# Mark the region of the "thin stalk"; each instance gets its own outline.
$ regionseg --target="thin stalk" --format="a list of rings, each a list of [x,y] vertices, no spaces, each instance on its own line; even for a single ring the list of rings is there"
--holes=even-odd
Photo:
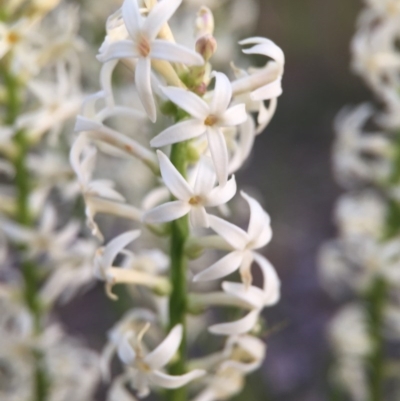
[[[186,357],[186,330],[187,294],[187,282],[186,278],[187,272],[187,260],[185,254],[185,245],[189,235],[188,217],[185,216],[171,223],[171,244],[170,248],[171,268],[170,276],[172,285],[172,291],[169,303],[169,311],[170,319],[169,323],[170,329],[177,324],[183,325],[183,338],[179,350],[179,354],[177,360],[172,363],[169,369],[170,373],[174,375],[180,375],[185,373]],[[170,159],[173,164],[181,174],[185,177],[187,164],[186,157],[186,143],[182,142],[172,146],[171,155]],[[186,401],[187,397],[186,387],[182,387],[167,392],[167,398],[171,401]]]
[[[15,182],[17,197],[16,219],[21,225],[28,226],[32,226],[34,222],[29,209],[29,198],[31,187],[30,178],[26,163],[29,150],[29,143],[25,133],[22,129],[14,137],[14,143],[16,146],[16,153],[12,161],[15,169]],[[33,317],[35,333],[38,335],[41,331],[41,319],[42,309],[38,290],[40,282],[40,277],[38,267],[34,261],[26,260],[22,255],[21,268],[24,284],[24,300]],[[17,118],[21,108],[21,101],[19,96],[20,88],[20,84],[18,78],[8,71],[7,67],[3,64],[0,69],[7,92],[7,97],[6,112],[4,120],[5,124],[10,125],[14,124]],[[46,401],[49,387],[47,372],[43,366],[43,356],[39,351],[34,351],[34,356],[36,361],[35,384],[35,389],[32,399],[35,401]],[[25,250],[25,246],[19,246],[18,249],[23,256]]]
[[[385,362],[383,333],[382,332],[384,316],[384,310],[387,294],[387,285],[384,279],[378,276],[374,281],[370,289],[366,295],[366,308],[368,316],[368,327],[369,335],[372,345],[372,349],[370,355],[367,356],[369,372],[369,378],[368,382],[369,388],[369,401],[382,401],[384,398],[383,392],[384,376],[384,362]]]

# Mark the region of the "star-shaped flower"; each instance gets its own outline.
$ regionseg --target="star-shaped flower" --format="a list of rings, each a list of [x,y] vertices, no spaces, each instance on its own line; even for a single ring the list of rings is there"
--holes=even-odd
[[[129,34],[129,39],[125,40],[118,40],[107,43],[101,48],[98,57],[100,61],[104,62],[115,59],[132,58],[137,60],[135,71],[135,82],[140,99],[150,119],[154,122],[156,119],[156,109],[151,87],[151,59],[158,59],[190,65],[203,65],[205,60],[197,53],[182,46],[162,39],[157,39],[157,36],[162,28],[171,17],[183,0],[164,0],[156,4],[151,10],[146,18],[143,18],[140,12],[137,0],[125,0],[122,7],[122,15],[125,26]]]
[[[236,193],[236,182],[234,176],[230,179],[224,187],[218,186],[214,188],[216,177],[211,165],[208,162],[205,156],[200,161],[193,185],[190,185],[177,170],[165,154],[160,151],[157,152],[159,158],[161,174],[165,184],[177,200],[163,204],[152,209],[144,214],[144,221],[151,223],[160,223],[175,220],[189,213],[190,222],[195,227],[209,227],[209,219],[205,207],[212,207],[224,204],[230,200]]]
[[[248,286],[251,284],[252,278],[250,269],[254,259],[262,256],[253,251],[263,247],[272,239],[272,231],[270,225],[270,217],[255,199],[249,196],[242,191],[241,195],[248,203],[250,207],[250,219],[247,232],[243,230],[235,225],[215,216],[209,216],[210,224],[211,228],[215,231],[228,243],[232,246],[233,250],[227,255],[194,277],[194,281],[203,281],[214,280],[228,275],[239,269],[243,282]]]
[[[226,185],[228,174],[228,152],[224,134],[220,128],[239,125],[247,119],[245,105],[241,104],[228,108],[232,97],[232,91],[230,82],[226,76],[222,73],[215,72],[214,75],[216,79],[214,92],[210,104],[206,103],[203,99],[193,93],[183,89],[172,87],[162,88],[162,90],[167,97],[185,111],[190,114],[191,118],[176,124],[168,128],[151,140],[150,144],[154,147],[160,147],[184,141],[198,137],[203,134],[207,134],[208,145],[220,185]]]
[[[147,323],[139,333],[130,332],[124,338],[119,345],[118,350],[118,354],[120,358],[129,368],[128,376],[132,385],[138,392],[138,397],[146,397],[149,393],[149,385],[153,385],[164,388],[171,389],[182,387],[191,381],[204,375],[205,371],[198,369],[193,370],[185,374],[177,376],[172,376],[165,373],[162,369],[175,355],[182,341],[183,331],[182,325],[177,325],[173,328],[165,339],[152,351],[146,354],[141,340],[151,324]]]

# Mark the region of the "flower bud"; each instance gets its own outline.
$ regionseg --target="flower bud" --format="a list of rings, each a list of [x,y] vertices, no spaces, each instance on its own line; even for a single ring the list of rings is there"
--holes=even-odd
[[[207,61],[213,56],[217,49],[217,43],[215,38],[210,34],[206,34],[206,35],[200,37],[196,42],[196,43],[195,47],[197,52],[203,57],[205,61]]]
[[[197,38],[201,37],[205,35],[212,35],[214,31],[214,18],[211,10],[207,7],[204,6],[199,9],[195,23],[195,27],[196,35]]]

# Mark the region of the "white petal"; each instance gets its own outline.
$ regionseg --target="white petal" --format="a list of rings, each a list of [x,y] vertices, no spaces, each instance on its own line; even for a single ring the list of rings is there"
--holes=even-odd
[[[172,389],[181,387],[194,380],[204,375],[206,371],[196,369],[186,374],[178,376],[172,376],[164,373],[160,371],[155,371],[151,373],[148,377],[150,382],[155,385],[165,388]]]
[[[239,335],[244,334],[252,330],[256,324],[258,320],[259,314],[259,310],[254,310],[249,313],[243,318],[233,322],[228,323],[224,323],[213,325],[209,327],[209,332],[220,335],[229,335],[227,336],[235,335]]]
[[[261,309],[264,305],[265,294],[263,290],[257,287],[253,286],[248,287],[242,283],[228,282],[223,282],[222,287],[225,292],[239,298],[252,306],[257,309]]]
[[[129,342],[129,338],[130,336],[131,335],[127,334],[122,339],[118,345],[117,352],[120,359],[123,363],[128,364],[132,363],[136,357],[136,354]]]
[[[212,158],[218,179],[220,185],[224,186],[226,184],[228,175],[228,152],[224,134],[223,135],[222,131],[218,128],[207,127],[207,133],[208,145]]]
[[[263,288],[265,296],[265,300],[264,302],[265,306],[273,305],[279,300],[280,296],[280,281],[274,268],[268,260],[258,253],[254,252],[253,255],[254,259],[261,269],[263,274],[264,279]]]
[[[135,50],[135,44],[130,40],[122,40],[118,41],[109,43],[97,57],[99,61],[103,62],[107,62],[111,60],[127,58],[137,58],[140,56],[137,50]]]
[[[165,95],[170,100],[188,113],[192,116],[202,121],[204,121],[210,113],[210,110],[208,105],[205,101],[195,94],[185,89],[174,87],[168,86],[170,87],[159,87]]]
[[[107,268],[111,267],[113,262],[115,258],[121,250],[131,242],[138,238],[140,235],[140,230],[132,230],[134,231],[129,231],[122,234],[118,236],[108,243],[104,250],[102,258],[102,262],[103,267]]]
[[[208,196],[210,192],[213,188],[216,180],[216,176],[210,158],[206,156],[203,156],[198,164],[198,166],[194,188],[194,193],[197,195]]]
[[[171,330],[166,338],[151,352],[145,356],[144,361],[150,368],[151,370],[155,370],[165,366],[175,355],[179,347],[182,340],[183,333],[183,329],[182,325],[178,324]]]
[[[272,236],[272,232],[270,224],[270,218],[269,216],[255,199],[247,195],[245,192],[241,191],[241,195],[248,203],[250,207],[250,218],[248,230],[248,234],[252,241],[252,249],[257,249],[264,246],[271,240]]]
[[[233,175],[232,178],[228,181],[226,185],[222,187],[218,185],[216,188],[212,189],[208,196],[207,195],[207,200],[205,206],[212,207],[219,206],[224,204],[231,200],[236,193],[237,188],[236,181]]]
[[[150,58],[146,58],[140,57],[137,62],[135,72],[135,82],[139,97],[144,108],[151,121],[154,122],[156,121],[156,108],[154,98],[152,93],[151,84],[151,62]]]
[[[193,281],[206,281],[218,279],[226,276],[232,273],[237,270],[242,262],[243,258],[243,253],[238,251],[233,251],[225,256],[209,267],[194,276]]]
[[[280,78],[276,80],[251,92],[250,97],[252,100],[257,101],[267,100],[279,97],[282,93],[282,89],[281,80]]]
[[[246,108],[245,104],[239,104],[232,107],[231,107],[225,111],[218,122],[218,125],[225,127],[228,126],[235,126],[243,123],[247,120],[248,116],[246,112]]]
[[[114,103],[112,83],[112,75],[115,68],[118,63],[118,60],[115,60],[104,63],[101,69],[100,76],[100,83],[101,87],[105,94],[105,98],[108,106],[110,107],[114,107]]]
[[[196,119],[192,119],[180,122],[170,127],[163,131],[155,137],[149,142],[152,147],[161,147],[172,144],[192,139],[201,135],[206,131],[206,127],[203,123]]]
[[[162,223],[171,221],[176,220],[188,214],[192,207],[186,202],[178,200],[166,203],[158,206],[144,213],[143,217],[143,221],[150,224],[157,223]]]
[[[210,215],[209,217],[210,221],[210,225],[213,230],[222,237],[234,248],[239,250],[243,250],[246,246],[249,241],[249,237],[247,233],[243,230],[235,225],[224,220],[216,216]]]
[[[208,216],[204,207],[198,206],[196,206],[191,208],[189,215],[190,222],[193,228],[194,227],[209,227],[209,223]]]
[[[152,42],[151,46],[150,57],[155,59],[159,59],[178,63],[182,63],[186,65],[193,65],[200,66],[204,64],[204,60],[199,54],[194,51],[187,48],[181,45],[164,40],[157,39]]]
[[[167,156],[162,152],[158,150],[157,153],[160,165],[160,169],[163,180],[165,184],[174,196],[178,199],[182,200],[187,201],[193,196],[193,192],[185,180],[175,167]]]
[[[139,32],[140,28],[142,24],[142,16],[141,16],[137,0],[125,0],[122,6],[122,15],[126,29],[132,38],[136,38]]]
[[[242,50],[244,54],[260,54],[271,58],[279,64],[283,66],[285,59],[282,49],[278,46],[272,41],[268,39],[264,38],[260,38],[254,37],[256,38],[250,38],[240,41],[239,44],[243,45],[252,44],[256,44],[251,48]]]
[[[147,33],[148,38],[151,40],[155,39],[161,29],[171,17],[179,6],[183,0],[164,0],[160,2],[157,2],[150,12],[148,16],[145,20],[143,24],[143,31]]]
[[[215,114],[217,116],[221,116],[227,109],[231,100],[232,96],[232,89],[231,84],[229,80],[225,74],[217,72],[214,73],[216,79],[215,86],[213,96],[211,102],[211,107],[212,114]]]

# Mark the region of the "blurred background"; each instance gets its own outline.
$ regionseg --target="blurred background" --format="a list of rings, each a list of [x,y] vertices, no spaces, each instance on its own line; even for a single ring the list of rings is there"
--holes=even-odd
[[[277,113],[265,133],[258,137],[251,160],[238,176],[239,186],[245,189],[255,186],[265,200],[265,205],[272,218],[274,237],[265,253],[275,266],[282,281],[282,298],[278,305],[267,310],[266,317],[270,326],[274,327],[268,338],[268,355],[262,370],[249,377],[246,390],[234,400],[252,400],[319,401],[329,400],[326,381],[329,352],[325,336],[326,325],[337,307],[319,287],[316,260],[318,249],[325,240],[336,235],[332,221],[332,209],[340,190],[333,180],[330,160],[333,137],[332,122],[337,112],[346,104],[355,104],[369,99],[370,95],[361,81],[350,72],[349,42],[354,32],[356,17],[361,7],[361,0],[260,0],[260,12],[255,34],[272,39],[285,51],[286,67],[284,78],[284,94],[280,99]],[[103,293],[102,283],[62,309],[61,313],[70,333],[85,339],[99,350],[104,345],[106,332],[117,318],[118,313]],[[99,390],[99,400],[104,398]]]

